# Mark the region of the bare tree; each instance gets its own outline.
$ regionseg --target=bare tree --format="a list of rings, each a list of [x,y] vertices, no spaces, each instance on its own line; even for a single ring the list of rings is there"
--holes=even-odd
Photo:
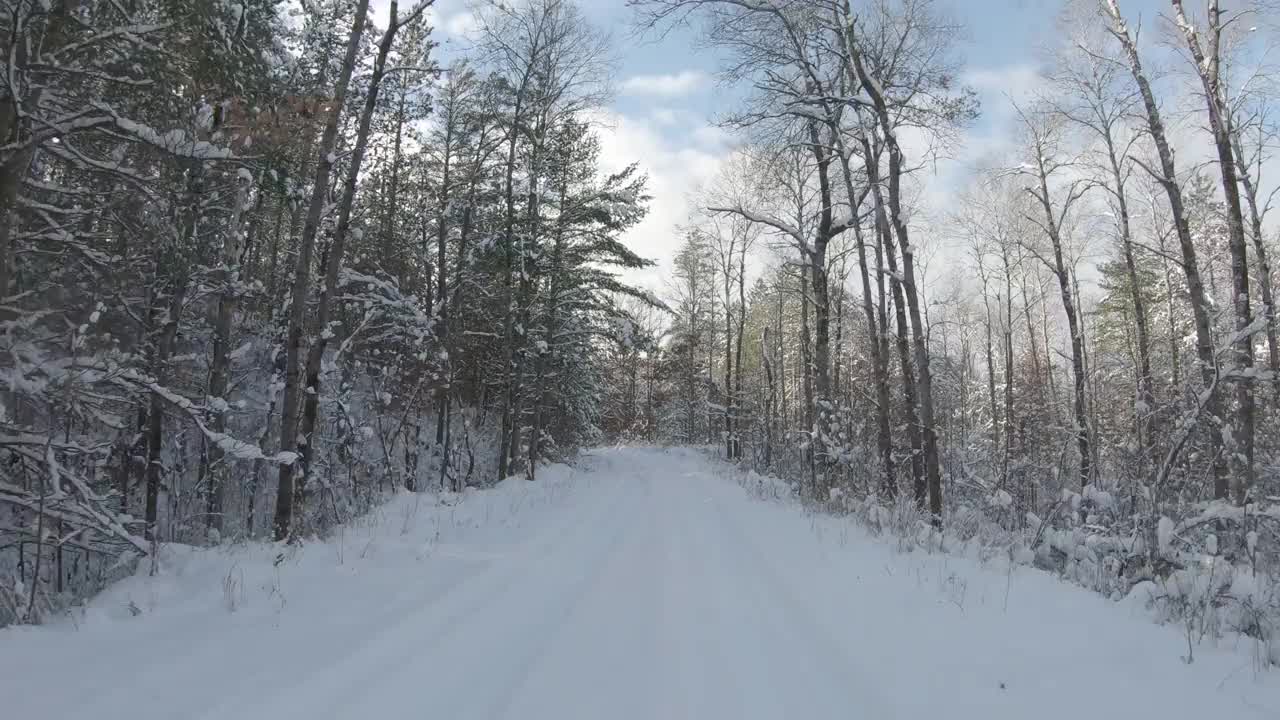
[[[1237,504],[1244,504],[1247,493],[1253,484],[1254,434],[1254,393],[1252,328],[1253,318],[1248,267],[1248,251],[1245,237],[1238,168],[1232,141],[1231,116],[1221,78],[1221,48],[1225,24],[1218,0],[1206,0],[1207,18],[1207,47],[1202,45],[1199,32],[1184,11],[1182,0],[1171,0],[1176,25],[1184,37],[1203,89],[1209,123],[1217,155],[1226,210],[1232,278],[1232,305],[1234,312],[1236,338],[1232,372],[1235,381],[1236,419],[1230,423],[1232,446],[1227,454],[1232,466],[1232,496]]]
[[[1108,32],[1120,43],[1128,69],[1139,91],[1146,117],[1146,129],[1155,147],[1159,161],[1158,170],[1140,162],[1143,167],[1161,186],[1167,195],[1174,229],[1181,253],[1181,261],[1194,319],[1197,357],[1203,388],[1216,395],[1217,385],[1216,379],[1217,371],[1209,303],[1200,271],[1200,264],[1192,237],[1172,147],[1169,142],[1158,103],[1142,65],[1136,42],[1122,14],[1117,0],[1099,0],[1102,10],[1109,22]],[[1228,497],[1228,475],[1221,449],[1221,434],[1213,431],[1208,433],[1214,459],[1215,497]],[[1201,417],[1218,418],[1221,413],[1220,398],[1210,397]]]
[[[1133,308],[1137,362],[1137,385],[1135,413],[1138,445],[1148,449],[1144,456],[1155,462],[1155,446],[1152,426],[1156,405],[1151,366],[1150,331],[1143,285],[1139,278],[1127,188],[1132,163],[1131,151],[1139,136],[1126,133],[1125,120],[1139,101],[1136,93],[1123,91],[1117,84],[1122,67],[1085,49],[1079,61],[1064,57],[1054,77],[1064,91],[1055,103],[1055,110],[1077,125],[1087,129],[1101,145],[1100,151],[1103,180],[1097,184],[1107,192],[1114,215]],[[1087,36],[1077,42],[1077,47],[1087,48],[1092,45]]]
[[[949,29],[930,15],[929,2],[910,2],[901,16],[881,15],[873,35],[888,38],[888,47],[901,49],[901,55],[874,58],[869,52],[868,32],[860,33],[858,21],[848,0],[844,0],[838,28],[844,66],[851,83],[860,86],[887,153],[887,207],[890,226],[902,255],[902,286],[911,323],[915,366],[918,378],[922,444],[930,513],[936,526],[941,524],[942,486],[929,350],[923,316],[914,248],[910,239],[901,184],[907,166],[897,132],[905,119],[928,120],[943,134],[949,125],[961,123],[973,111],[966,96],[951,96],[941,91],[951,84],[945,60]],[[904,68],[930,68],[933,72],[909,74],[916,82],[905,83],[901,98],[889,95],[894,70],[902,70],[890,57],[903,61]]]
[[[1069,214],[1089,188],[1089,180],[1079,178],[1069,181],[1060,200],[1056,202],[1050,185],[1058,182],[1057,177],[1073,166],[1074,161],[1061,145],[1061,130],[1058,122],[1045,110],[1034,110],[1029,113],[1017,108],[1026,131],[1029,156],[1026,173],[1032,176],[1032,183],[1026,189],[1039,206],[1040,220],[1033,219],[1050,242],[1051,257],[1047,258],[1032,245],[1027,248],[1047,266],[1057,279],[1061,298],[1068,324],[1074,390],[1073,397],[1074,432],[1079,456],[1079,477],[1082,488],[1092,480],[1092,438],[1086,401],[1086,375],[1084,345],[1084,330],[1078,304],[1078,294],[1074,285],[1074,272],[1067,259],[1064,234]]]

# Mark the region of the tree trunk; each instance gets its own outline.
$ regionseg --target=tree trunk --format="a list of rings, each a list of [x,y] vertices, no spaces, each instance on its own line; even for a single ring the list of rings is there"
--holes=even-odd
[[[1012,458],[1012,440],[1014,424],[1014,363],[1012,334],[1013,314],[1012,295],[1012,272],[1007,245],[1001,244],[1001,255],[1005,281],[1005,300],[1003,321],[1004,379],[1005,383],[1004,394],[1004,442],[1001,466],[1001,476],[1003,487],[1008,488],[1010,483],[1010,466]],[[1032,335],[1032,351],[1034,354],[1034,335]]]
[[[146,435],[147,453],[145,496],[145,510],[146,540],[158,540],[157,530],[159,494],[162,485],[165,400],[158,392],[150,393]],[[163,263],[161,272],[172,273],[179,276],[163,280],[165,289],[157,300],[166,299],[167,303],[164,309],[164,319],[156,333],[153,372],[158,385],[168,381],[169,376],[167,366],[175,351],[178,326],[186,290],[186,281],[171,263],[177,259],[170,257],[168,262]]]
[[[402,162],[402,147],[406,89],[402,87],[399,95],[395,123],[392,160],[387,197],[387,204],[382,231],[382,260],[390,266],[384,268],[388,275],[398,278],[403,285],[403,274],[405,265],[402,261],[395,245],[401,168]]]
[[[870,281],[870,271],[861,223],[856,219],[861,203],[852,201],[860,197],[865,198],[867,192],[858,193],[855,189],[853,174],[843,138],[838,134],[839,142],[838,149],[847,196],[851,199],[850,211],[853,221],[863,299],[862,305],[867,324],[876,401],[877,448],[881,459],[882,489],[888,498],[893,499],[898,495],[892,444],[890,394],[888,384],[888,363],[882,342],[883,324],[878,322]],[[869,179],[868,191],[875,184]],[[868,146],[863,137],[864,153]]]
[[[917,409],[917,387],[910,347],[910,334],[893,236],[885,206],[879,163],[880,154],[864,133],[862,142],[865,165],[872,196],[877,242],[877,259],[883,257],[887,263],[887,271],[877,263],[877,275],[888,274],[891,295],[897,329],[896,342],[903,382],[904,408],[908,437],[912,449],[911,464],[913,483],[913,496],[918,508],[925,509],[928,498],[928,486],[924,464],[923,439]]]
[[[213,356],[210,364],[209,397],[225,403],[230,381],[230,358],[234,320],[239,298],[239,265],[241,238],[241,221],[253,179],[237,172],[236,178],[237,188],[229,225],[223,239],[221,278],[222,286],[214,326]],[[205,474],[208,482],[206,515],[208,528],[211,532],[222,533],[225,482],[228,477],[225,452],[219,443],[213,442],[207,449]],[[226,407],[214,407],[209,423],[210,430],[216,433],[224,433],[226,425]]]
[[[1197,32],[1184,13],[1181,0],[1171,0],[1177,25],[1183,33],[1202,84],[1225,197],[1232,279],[1232,304],[1234,312],[1236,340],[1233,365],[1236,421],[1230,424],[1232,446],[1227,454],[1232,470],[1230,474],[1232,482],[1231,495],[1237,505],[1243,505],[1253,482],[1254,435],[1255,411],[1252,370],[1254,364],[1251,326],[1253,321],[1249,283],[1248,259],[1237,165],[1232,140],[1231,118],[1220,76],[1221,13],[1218,0],[1207,0],[1209,32],[1208,55],[1201,46]],[[1215,498],[1226,499],[1227,488],[1215,486]]]
[[[779,436],[783,436],[789,425],[787,395],[784,318],[785,314],[785,272],[780,269],[777,281],[777,298],[778,302],[776,320],[778,369],[777,373],[779,389],[778,407],[781,426]]]
[[[1079,197],[1074,188],[1068,193],[1061,216],[1055,213],[1048,185],[1050,170],[1046,164],[1048,150],[1043,143],[1042,136],[1036,134],[1032,149],[1035,153],[1038,187],[1033,193],[1045,215],[1044,229],[1050,241],[1053,252],[1053,272],[1058,281],[1061,299],[1067,320],[1070,337],[1073,389],[1073,422],[1077,448],[1080,458],[1079,476],[1081,489],[1090,483],[1092,476],[1092,446],[1086,396],[1086,377],[1082,327],[1076,305],[1070,269],[1066,264],[1060,222],[1073,202]]]
[[[516,420],[513,416],[516,392],[514,385],[518,380],[515,360],[518,354],[515,335],[516,324],[515,291],[515,229],[516,219],[514,177],[519,135],[518,129],[524,120],[523,112],[530,71],[527,67],[516,93],[511,123],[507,138],[508,150],[505,165],[504,193],[505,209],[502,248],[505,265],[504,286],[508,306],[504,315],[503,340],[506,383],[501,415],[497,476],[499,482],[507,477],[510,466],[510,458],[515,449],[513,439]]]
[[[724,316],[724,389],[725,393],[724,420],[726,459],[734,459],[733,437],[734,437],[733,417],[734,399],[732,382],[734,365],[733,350],[733,327],[731,290],[732,286],[732,261],[736,238],[731,235],[726,254],[722,256]],[[722,237],[719,241],[724,242]]]
[[[299,463],[302,477],[306,476],[314,453],[313,436],[318,422],[323,358],[329,339],[333,333],[330,328],[334,299],[338,293],[346,243],[349,233],[356,188],[371,129],[372,117],[375,110],[381,82],[385,75],[387,58],[393,46],[395,34],[401,25],[397,19],[397,1],[391,0],[389,24],[378,45],[378,51],[358,125],[356,139],[350,158],[331,244],[327,253],[324,285],[316,310],[318,335],[312,342],[308,352],[305,371],[306,379],[302,416],[298,434],[300,438],[300,454]]]
[[[511,373],[507,387],[507,409],[511,417],[509,447],[509,472],[516,472],[515,464],[521,456],[522,437],[524,432],[525,398],[523,391],[525,363],[529,350],[528,338],[531,327],[531,313],[534,300],[537,250],[536,240],[541,222],[540,191],[538,185],[543,169],[543,151],[548,118],[544,108],[533,129],[528,175],[529,192],[527,196],[526,218],[527,226],[519,241],[518,293],[515,304],[518,308],[518,342],[514,334],[510,358]],[[509,312],[514,315],[517,307],[512,307]],[[532,238],[535,247],[528,247]],[[532,401],[539,400],[535,394]]]
[[[453,139],[457,118],[456,97],[447,97],[445,101],[450,104],[445,125],[441,183],[437,199],[437,235],[436,239],[438,300],[434,313],[436,320],[435,334],[440,346],[448,352],[449,342],[449,308],[447,248],[448,230],[448,216],[451,193],[451,176],[453,152]],[[452,373],[452,357],[446,356],[444,376],[448,379],[435,391],[435,402],[437,410],[436,435],[435,441],[440,463],[440,489],[444,489],[444,481],[447,476],[449,457],[446,442],[450,417],[450,397]]]
[[[814,413],[814,395],[812,349],[812,341],[809,322],[810,304],[806,290],[811,265],[802,263],[799,290],[801,297],[801,351],[803,371],[803,390],[805,397],[805,404],[802,419],[805,435],[809,439],[805,444],[805,460],[807,464],[811,491],[816,491],[816,471],[813,448]]]
[[[1232,134],[1233,146],[1237,164],[1239,178],[1249,210],[1250,232],[1257,268],[1258,282],[1265,320],[1268,354],[1268,368],[1272,375],[1272,381],[1276,391],[1280,393],[1280,340],[1277,335],[1276,315],[1273,297],[1273,283],[1263,224],[1264,209],[1259,199],[1258,187],[1245,164],[1243,148],[1239,129],[1235,129]],[[1257,173],[1261,178],[1261,166]]]
[[[1171,147],[1168,141],[1158,105],[1142,67],[1135,42],[1119,9],[1118,0],[1100,0],[1112,23],[1110,31],[1122,44],[1130,70],[1141,95],[1147,118],[1147,128],[1155,145],[1160,162],[1160,173],[1151,172],[1167,194],[1174,224],[1182,255],[1182,265],[1186,278],[1195,323],[1197,356],[1204,389],[1212,391],[1216,388],[1217,369],[1209,307],[1199,269],[1197,255],[1186,214]],[[1223,459],[1221,434],[1211,428],[1208,435],[1214,460],[1215,497],[1224,498],[1228,495],[1227,466]],[[1201,414],[1210,418],[1221,418],[1221,401],[1213,391]]]
[[[299,414],[302,391],[302,371],[300,360],[315,243],[326,202],[333,165],[340,116],[356,61],[370,0],[357,0],[354,18],[345,55],[335,90],[333,105],[324,127],[310,201],[299,245],[287,338],[285,384],[282,402],[280,447],[281,453],[296,452],[299,446]],[[274,536],[277,541],[291,538],[293,527],[295,492],[300,502],[304,496],[307,468],[299,462],[280,464],[274,520]]]
[[[1135,410],[1138,432],[1138,446],[1147,450],[1147,455],[1155,467],[1159,462],[1152,430],[1152,421],[1156,406],[1151,371],[1149,329],[1146,305],[1137,271],[1124,176],[1109,126],[1104,126],[1104,136],[1113,182],[1122,248],[1127,277],[1130,284],[1130,297],[1133,305],[1137,362],[1137,406]]]
[[[991,430],[991,447],[993,452],[997,452],[1001,445],[1001,430],[996,387],[996,370],[994,356],[993,326],[988,279],[985,271],[982,267],[982,261],[979,257],[978,262],[983,287],[982,294],[985,315],[984,330],[984,352],[987,369],[987,383]]]
[[[761,340],[761,361],[766,380],[767,392],[765,407],[764,445],[763,452],[763,465],[766,470],[772,467],[774,432],[776,422],[777,400],[777,392],[773,368],[770,358],[770,345],[769,326],[765,325],[762,331]]]
[[[536,467],[539,457],[544,421],[544,408],[550,401],[548,390],[545,385],[547,360],[552,357],[556,341],[556,334],[559,330],[559,303],[561,268],[565,237],[566,208],[568,200],[568,168],[561,168],[559,192],[560,211],[557,216],[552,253],[545,310],[545,347],[536,349],[535,368],[533,421],[527,454],[528,470],[528,480],[536,480]]]
[[[745,332],[746,313],[745,286],[745,266],[747,251],[747,245],[745,237],[741,248],[738,272],[738,290],[739,310],[735,364],[736,376],[734,394],[735,408],[743,396],[743,379],[742,374],[743,358],[743,343]],[[733,455],[735,459],[742,460],[741,429],[741,418],[735,418],[736,425],[733,446]]]
[[[819,187],[820,216],[811,251],[808,255],[810,266],[809,280],[814,308],[814,373],[816,400],[830,401],[830,319],[829,286],[827,274],[827,248],[832,236],[832,192],[829,179],[829,170],[833,154],[827,143],[820,140],[817,123],[810,123],[809,131],[812,151],[814,156]]]
[[[887,102],[878,81],[869,74],[862,60],[861,52],[855,39],[853,18],[849,16],[849,29],[845,37],[851,81],[855,78],[870,98],[888,154],[888,208],[891,227],[901,249],[903,263],[902,284],[911,321],[915,364],[917,374],[922,426],[922,445],[928,490],[929,510],[933,524],[942,527],[942,494],[940,461],[936,428],[930,359],[927,344],[927,330],[924,325],[913,251],[902,209],[901,182],[903,157]]]

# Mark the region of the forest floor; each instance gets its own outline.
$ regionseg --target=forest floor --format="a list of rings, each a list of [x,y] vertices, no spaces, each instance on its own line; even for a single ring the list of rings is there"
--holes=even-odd
[[[218,549],[165,548],[155,577],[142,570],[65,619],[44,627],[0,629],[0,708],[11,718],[248,718],[653,719],[843,718],[890,719],[1280,718],[1280,671],[1259,669],[1247,644],[1198,645],[1190,664],[1183,629],[1152,624],[1141,607],[1111,601],[1032,569],[925,552],[901,553],[843,519],[808,514],[791,502],[766,500],[740,486],[721,464],[690,450],[620,448],[596,451],[569,467],[547,467],[536,484],[511,479],[494,489],[447,497],[406,494],[330,539],[286,550],[268,543]]]

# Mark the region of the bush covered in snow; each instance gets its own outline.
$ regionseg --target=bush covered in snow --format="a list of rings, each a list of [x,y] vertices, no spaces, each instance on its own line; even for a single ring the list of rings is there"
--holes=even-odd
[[[1152,620],[1176,626],[1187,640],[1185,660],[1193,661],[1198,645],[1242,636],[1254,644],[1258,662],[1280,666],[1280,508],[1235,507],[1224,503],[1207,503],[1178,521],[1163,515],[1153,523],[1135,523],[1123,514],[1108,491],[1088,487],[1084,493],[1064,492],[1046,518],[1030,513],[1011,519],[1009,501],[998,490],[969,504],[953,503],[939,531],[909,498],[900,497],[890,503],[874,494],[860,496],[834,488],[822,503],[803,493],[803,482],[784,480],[745,466],[733,466],[738,483],[758,499],[800,501],[813,511],[843,515],[905,552],[954,552],[982,561],[1035,567],[1112,599],[1140,607]]]

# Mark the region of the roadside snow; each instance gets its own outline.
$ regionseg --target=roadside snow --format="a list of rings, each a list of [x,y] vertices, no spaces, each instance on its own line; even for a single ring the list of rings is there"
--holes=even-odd
[[[302,683],[311,668],[331,663],[410,612],[478,578],[499,561],[532,552],[555,539],[555,529],[572,523],[572,514],[591,498],[592,478],[564,465],[540,472],[538,484],[514,478],[488,490],[441,496],[405,493],[327,540],[290,548],[271,542],[210,549],[163,546],[157,576],[148,577],[149,561],[143,560],[137,575],[112,586],[71,617],[45,626],[0,628],[0,717],[63,718],[194,718],[231,697],[246,703],[250,710],[222,717],[267,717],[253,710],[253,698],[266,698],[283,678]]]
[[[403,496],[338,538],[305,546],[274,565],[279,545],[256,545],[222,551],[167,550],[158,577],[136,576],[100,596],[74,623],[0,631],[0,668],[5,716],[52,718],[245,718],[298,719],[407,717],[540,719],[805,718],[1038,720],[1155,717],[1162,720],[1280,718],[1280,672],[1256,672],[1248,647],[1197,647],[1194,664],[1184,664],[1185,641],[1175,628],[1150,624],[1142,608],[1115,603],[1015,563],[999,568],[948,555],[900,554],[840,518],[811,516],[785,500],[789,488],[775,483],[746,492],[715,462],[688,450],[608,449],[585,458],[581,472],[551,467],[533,484],[516,480],[442,504],[427,496]]]

